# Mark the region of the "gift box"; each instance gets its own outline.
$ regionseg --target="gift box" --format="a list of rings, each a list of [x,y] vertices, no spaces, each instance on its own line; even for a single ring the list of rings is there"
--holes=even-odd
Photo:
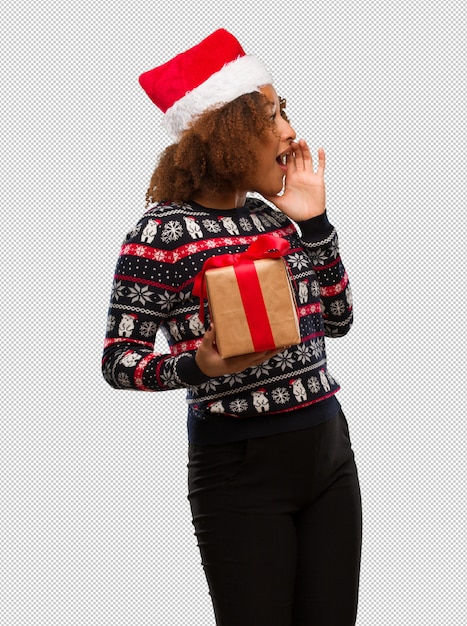
[[[297,308],[287,267],[282,256],[289,248],[288,242],[284,239],[263,234],[244,253],[223,255],[211,258],[206,263],[195,284],[194,294],[207,297],[211,319],[215,323],[217,349],[223,358],[255,352],[270,350],[300,343],[300,335]]]

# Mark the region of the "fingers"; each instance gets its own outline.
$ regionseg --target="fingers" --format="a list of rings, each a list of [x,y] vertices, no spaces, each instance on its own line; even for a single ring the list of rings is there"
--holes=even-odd
[[[311,167],[313,170],[313,162],[311,153],[305,140],[301,139],[299,141],[292,144],[292,149],[294,153],[295,157],[295,162],[297,169],[307,169],[307,167]]]
[[[205,333],[203,337],[203,341],[205,340],[208,342],[215,343],[215,338],[216,334],[215,333],[214,325],[215,324],[211,323],[208,329]]]
[[[314,169],[313,157],[307,143],[304,139],[301,139],[297,142],[291,142],[292,152],[290,156],[290,164],[297,170],[301,170]],[[318,150],[318,165],[317,174],[324,176],[325,162],[325,155],[324,150],[321,146]]]
[[[325,164],[325,154],[324,150],[321,146],[318,150],[318,168],[317,173],[321,175],[322,176],[324,176]]]

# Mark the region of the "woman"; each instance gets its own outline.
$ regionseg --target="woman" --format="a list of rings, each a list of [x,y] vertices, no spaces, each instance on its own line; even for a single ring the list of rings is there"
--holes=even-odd
[[[297,140],[268,72],[256,57],[246,56],[236,38],[220,29],[191,49],[140,77],[140,83],[153,102],[165,113],[165,125],[175,141],[162,154],[147,191],[148,211],[125,239],[116,269],[103,362],[104,377],[113,387],[155,391],[187,387],[189,455],[189,496],[195,528],[218,626],[347,626],[355,623],[360,562],[361,528],[360,490],[346,422],[335,394],[340,388],[327,368],[324,338],[343,336],[352,324],[351,294],[338,249],[337,237],[325,214],[324,151],[319,148],[317,172],[305,140]],[[266,234],[286,238],[291,247],[285,257],[292,274],[300,315],[301,344],[223,359],[216,349],[216,328],[199,317],[200,301],[192,294],[194,279],[211,255],[243,252],[253,241]],[[152,350],[158,329],[165,333],[171,352],[158,355]],[[276,207],[246,195],[250,190],[259,193]]]

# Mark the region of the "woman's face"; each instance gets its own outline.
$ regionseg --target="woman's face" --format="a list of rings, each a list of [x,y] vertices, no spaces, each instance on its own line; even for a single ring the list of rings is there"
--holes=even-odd
[[[253,190],[265,195],[276,195],[282,190],[284,177],[287,171],[287,167],[285,163],[285,155],[291,151],[291,142],[296,138],[296,133],[290,125],[281,115],[281,110],[279,100],[273,85],[267,85],[260,88],[260,92],[266,96],[268,100],[265,113],[273,120],[273,125],[262,138],[257,159],[257,167],[253,177]]]

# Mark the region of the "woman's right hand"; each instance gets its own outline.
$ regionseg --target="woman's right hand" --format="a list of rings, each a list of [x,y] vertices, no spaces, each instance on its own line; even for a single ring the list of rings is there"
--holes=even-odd
[[[254,367],[280,353],[284,348],[262,352],[259,352],[226,358],[222,358],[217,349],[215,339],[216,338],[214,326],[212,323],[211,326],[205,334],[201,343],[197,351],[195,359],[198,366],[204,374],[210,377],[217,377],[227,374],[238,373],[250,367]]]

